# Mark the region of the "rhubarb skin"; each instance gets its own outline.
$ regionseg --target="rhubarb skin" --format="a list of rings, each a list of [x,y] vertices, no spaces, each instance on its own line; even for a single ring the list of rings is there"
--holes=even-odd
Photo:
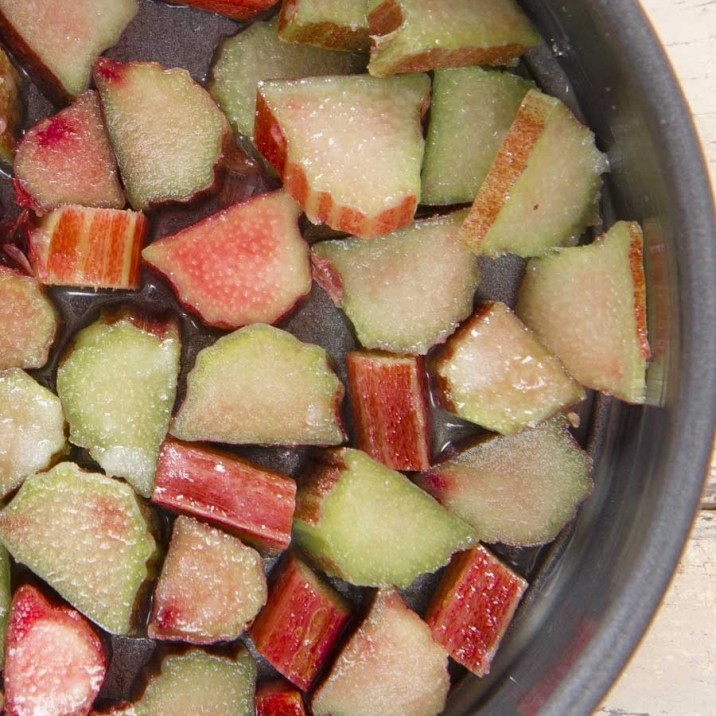
[[[445,571],[428,609],[425,620],[431,630],[433,639],[447,650],[453,658],[478,676],[483,676],[489,673],[492,660],[524,592],[528,585],[526,581],[503,564],[487,549],[480,545],[473,549],[457,554]]]
[[[349,606],[341,596],[316,576],[309,567],[290,552],[278,568],[278,576],[270,589],[268,603],[257,618],[251,630],[251,637],[258,651],[284,676],[292,683],[304,691],[309,689],[318,673],[333,653],[336,643],[346,626],[351,614]]]
[[[346,355],[349,394],[351,403],[357,447],[391,469],[413,471],[429,469],[431,456],[431,427],[428,389],[423,358],[414,356],[397,356],[383,353],[351,352]]]
[[[0,48],[0,119],[1,123],[0,138],[0,159],[8,168],[13,166],[19,136],[21,132],[24,114],[21,93],[21,80],[17,71],[6,53]]]
[[[256,716],[306,716],[306,709],[301,692],[281,680],[261,684],[257,689],[255,700]]]
[[[278,0],[166,0],[173,4],[187,5],[195,7],[224,16],[237,21],[248,21],[277,4]]]

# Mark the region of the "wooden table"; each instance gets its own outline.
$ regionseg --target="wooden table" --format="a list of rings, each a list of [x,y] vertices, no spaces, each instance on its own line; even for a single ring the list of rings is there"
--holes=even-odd
[[[654,622],[628,667],[595,714],[615,716],[716,716],[716,466],[715,462],[703,498],[702,507],[676,575]],[[712,185],[716,188],[716,0],[640,0],[664,44],[690,104],[701,136],[710,170]]]

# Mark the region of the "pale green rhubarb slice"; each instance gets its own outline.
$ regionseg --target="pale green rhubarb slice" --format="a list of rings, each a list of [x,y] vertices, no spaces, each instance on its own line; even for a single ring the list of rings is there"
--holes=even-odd
[[[188,377],[186,398],[175,418],[170,433],[179,439],[192,441],[199,440],[236,444],[297,445],[334,445],[342,443],[345,437],[339,413],[344,391],[342,383],[330,368],[326,352],[319,346],[303,343],[287,332],[262,324],[255,324],[226,335],[198,354],[195,365]]]
[[[0,538],[15,560],[25,565],[54,589],[74,607],[111,634],[127,634],[132,630],[135,605],[141,588],[150,575],[150,567],[156,551],[156,544],[145,515],[132,489],[127,485],[102,475],[82,471],[74,463],[62,462],[48,472],[28,477],[11,503],[0,512]]]
[[[0,496],[4,496],[19,486],[26,477],[46,468],[67,449],[64,414],[58,397],[19,368],[0,372]]]
[[[506,305],[500,302],[483,304],[469,320],[458,329],[432,358],[432,370],[436,380],[438,397],[445,408],[461,417],[493,431],[509,434],[528,426],[533,426],[584,399],[585,395],[580,385],[568,375],[557,359],[546,350]]]
[[[174,401],[179,368],[180,348],[179,330],[175,321],[161,321],[126,313],[105,314],[97,321],[78,333],[69,351],[64,355],[58,370],[57,388],[70,428],[70,442],[89,449],[90,454],[109,475],[124,477],[141,495],[148,497],[152,494],[155,470],[160,448],[166,434]]]
[[[472,202],[493,161],[503,139],[514,119],[524,96],[533,85],[529,81],[507,72],[491,71],[476,66],[436,71],[434,77],[430,115],[422,174],[422,186],[421,203],[429,205],[446,205]]]
[[[593,133],[575,118],[571,111],[559,100],[536,90],[530,90],[525,96],[488,172],[478,191],[461,232],[463,241],[480,254],[491,255],[511,253],[526,257],[541,256],[556,247],[574,243],[588,225],[595,222],[601,183],[600,177],[607,169],[607,158],[596,148]]]
[[[354,239],[319,242],[312,247],[314,278],[329,294],[335,303],[344,310],[354,327],[359,341],[364,347],[394,352],[423,354],[453,332],[459,322],[470,314],[479,279],[477,260],[459,241],[459,228],[465,213],[457,213],[443,217],[416,222],[409,227],[370,241]]]
[[[102,57],[94,65],[94,80],[99,91],[109,137],[117,158],[129,201],[134,209],[143,210],[161,202],[187,202],[197,194],[212,187],[215,180],[215,167],[222,156],[226,139],[230,132],[227,120],[206,91],[195,82],[186,70],[179,68],[165,70],[160,65],[150,62],[132,62],[124,64]]]
[[[6,53],[0,48],[0,159],[8,168],[13,166],[19,136],[21,132],[24,114],[21,93],[21,81],[20,76]]]
[[[259,82],[254,137],[257,148],[281,176],[285,188],[300,204],[310,221],[366,238],[383,235],[410,223],[420,196],[420,171],[424,146],[421,119],[429,103],[430,80],[428,76],[417,74],[383,80],[367,76],[317,77],[293,81],[283,80]]]
[[[521,546],[544,544],[554,539],[562,528],[573,518],[580,503],[588,497],[592,489],[591,460],[571,436],[563,418],[556,418],[513,435],[482,438],[471,447],[419,476],[415,481],[446,507],[471,525],[482,542]]]
[[[608,232],[590,245],[565,249],[554,255],[529,261],[521,287],[516,310],[521,319],[535,332],[541,342],[559,358],[571,375],[584,386],[610,394],[630,403],[644,403],[646,390],[645,375],[650,353],[647,337],[645,283],[643,264],[643,237],[641,227],[636,222],[618,222]]]
[[[406,605],[397,591],[389,589],[378,591],[367,617],[339,655],[330,673],[313,697],[312,708],[314,716],[435,716],[443,711],[450,683],[447,668],[447,652],[432,640],[429,627]]]
[[[392,585],[406,587],[422,574],[435,571],[447,562],[455,551],[467,548],[476,542],[474,533],[467,524],[444,509],[403,475],[384,466],[360,451],[346,448],[323,452],[311,463],[298,489],[293,532],[294,543],[326,573],[357,585],[366,586]]]
[[[256,103],[257,85],[260,80],[279,79],[293,80],[308,77],[359,73],[365,70],[366,58],[353,53],[329,51],[307,45],[293,44],[280,40],[277,34],[276,21],[255,22],[238,34],[227,39],[219,46],[212,67],[210,93],[227,116],[236,133],[249,137],[253,137]]]
[[[368,69],[372,75],[381,77],[401,72],[417,72],[436,69],[474,65],[512,65],[519,56],[539,42],[538,34],[514,0],[391,0],[368,0],[368,22],[373,43]]]

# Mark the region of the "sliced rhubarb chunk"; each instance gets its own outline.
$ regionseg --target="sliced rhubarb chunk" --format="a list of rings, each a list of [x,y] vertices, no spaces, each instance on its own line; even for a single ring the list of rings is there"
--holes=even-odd
[[[140,589],[149,575],[148,565],[155,555],[156,543],[135,495],[129,486],[102,475],[82,471],[74,463],[62,462],[48,472],[27,478],[11,503],[0,512],[0,538],[16,561],[26,565],[53,588],[73,606],[110,633],[125,634],[130,631],[135,603]]]
[[[607,158],[597,150],[592,132],[580,123],[562,101],[531,89],[525,96],[513,123],[505,136],[492,165],[477,194],[461,232],[464,242],[481,254],[492,255],[511,253],[526,257],[542,255],[556,247],[573,243],[588,225],[595,222],[600,188],[600,175],[607,170]]]
[[[366,59],[360,55],[344,52],[334,52],[305,45],[290,44],[279,39],[275,21],[256,22],[240,33],[225,40],[217,51],[212,69],[210,93],[225,113],[237,133],[251,137],[254,131],[257,85],[259,81],[271,79],[299,79],[305,77],[359,73],[365,69]]]
[[[54,606],[34,587],[26,585],[20,587],[13,598],[7,636],[6,662],[4,676],[6,714],[14,716],[37,714],[60,714],[80,716],[89,712],[104,680],[106,669],[106,661],[101,642],[89,623],[76,610],[61,606]]]
[[[204,89],[195,83],[187,71],[179,68],[164,70],[160,65],[150,62],[133,62],[122,64],[104,57],[95,62],[94,79],[99,91],[108,132],[119,166],[130,204],[137,210],[144,210],[153,205],[170,201],[183,202],[212,187],[215,179],[215,167],[222,154],[229,127],[224,115]]]
[[[174,4],[188,5],[225,16],[238,21],[245,21],[253,19],[254,17],[277,4],[278,0],[167,0]]]
[[[506,72],[492,71],[476,67],[439,70],[434,75],[431,107],[422,174],[421,203],[431,205],[446,205],[472,202],[494,159],[502,141],[514,119],[524,96],[533,85],[522,78]]]
[[[426,3],[422,0],[368,0],[368,19],[373,45],[368,69],[372,75],[382,77],[396,73],[415,72],[472,65],[510,65],[522,54],[539,41],[539,36],[514,0],[443,0],[438,3]]]
[[[435,641],[446,649],[455,660],[480,677],[489,673],[492,660],[509,625],[521,598],[528,585],[526,581],[503,564],[483,546],[479,545],[473,549],[457,554],[443,574],[425,618]]]
[[[274,681],[260,685],[256,693],[256,716],[307,716],[301,692],[282,681]]]
[[[557,355],[571,374],[585,386],[611,394],[630,403],[642,403],[645,399],[645,374],[650,352],[647,338],[645,285],[643,265],[643,238],[641,228],[635,222],[617,222],[609,232],[590,245],[567,249],[551,257],[529,262],[519,294],[517,313],[526,324],[532,328],[544,345]]]
[[[281,175],[286,189],[298,202],[312,222],[367,238],[383,235],[411,223],[420,194],[420,173],[424,144],[420,120],[429,103],[430,79],[424,74],[380,80],[363,75],[259,82],[254,136],[257,147]]]
[[[343,443],[344,437],[339,411],[344,392],[343,385],[330,368],[327,355],[319,346],[303,343],[285,331],[261,324],[254,324],[221,338],[216,343],[200,352],[188,379],[187,394],[170,431],[177,438],[190,441],[202,440],[235,444],[296,445],[333,445]]]
[[[444,709],[449,686],[446,652],[432,640],[429,628],[418,616],[407,607],[398,593],[393,590],[380,590],[376,596],[368,616],[340,654],[327,679],[314,695],[312,705],[314,716],[335,716],[347,714],[354,716],[435,716]]]
[[[63,357],[57,376],[57,388],[70,428],[70,442],[89,449],[91,455],[109,475],[124,477],[144,497],[152,495],[155,468],[160,448],[166,434],[173,405],[179,368],[180,346],[178,327],[174,319],[166,322],[142,318],[132,313],[102,314],[100,319],[78,333],[71,348]]]
[[[266,602],[267,586],[261,557],[255,550],[245,545],[238,539],[189,517],[181,516],[175,521],[170,545],[154,595],[152,613],[147,632],[151,638],[182,641],[195,644],[208,644],[220,641],[230,641],[238,638]]]
[[[65,421],[60,401],[54,394],[19,368],[0,372],[0,496],[4,496],[19,486],[26,477],[49,467],[53,460],[66,450]]]
[[[500,542],[517,546],[544,544],[554,539],[562,528],[572,519],[578,506],[591,492],[591,460],[572,438],[563,419],[556,418],[514,435],[484,438],[454,457],[434,467],[416,479],[417,483],[450,510],[473,526],[479,539],[488,543]]]
[[[121,209],[125,203],[124,193],[120,185],[116,163],[104,125],[98,96],[95,91],[86,91],[71,106],[42,121],[26,132],[18,148],[14,166],[15,180],[20,186],[18,193],[31,208],[41,212],[47,212],[65,204]]]
[[[584,399],[584,391],[566,372],[558,360],[545,349],[506,305],[500,302],[483,304],[475,313],[434,355],[432,365],[440,401],[447,410],[493,431],[509,434],[548,418]]]
[[[421,358],[413,356],[397,356],[383,353],[351,352],[346,357],[349,390],[357,447],[388,467],[395,470],[427,470],[430,465],[431,449],[430,412],[428,388],[424,364]]]
[[[145,261],[168,279],[182,303],[209,325],[231,329],[254,323],[275,323],[290,312],[300,299],[307,295],[312,285],[308,246],[298,230],[299,207],[284,191],[277,191],[253,198],[224,210],[174,235],[165,237],[147,247],[142,254]]]
[[[71,205],[59,208],[46,215],[29,231],[28,238],[31,263],[38,279],[45,285],[87,286],[95,288],[136,289],[139,285],[139,266],[140,254],[148,228],[148,222],[142,213],[112,209],[92,208]]]
[[[251,630],[251,637],[258,651],[283,675],[302,690],[308,690],[321,669],[332,656],[338,640],[347,624],[351,614],[350,608],[343,598],[327,584],[320,580],[300,559],[289,553],[286,559],[279,565],[278,574],[270,590],[268,602],[257,618]]]
[[[13,166],[19,136],[22,128],[23,116],[23,104],[21,94],[21,83],[20,76],[4,50],[0,49],[0,159],[8,168]]]
[[[29,2],[18,2],[14,0],[0,0],[0,36],[15,55],[32,74],[34,78],[53,99],[66,100],[87,90],[90,81],[92,63],[102,52],[115,44],[138,10],[137,0],[33,0]]]
[[[426,353],[431,346],[444,340],[471,311],[479,277],[477,261],[459,241],[459,228],[465,213],[457,213],[444,217],[416,222],[410,227],[369,242],[353,239],[320,242],[312,248],[315,278],[346,313],[355,328],[358,339],[364,347],[402,353]]]
[[[360,451],[349,449],[325,451],[310,465],[298,491],[293,537],[298,547],[327,574],[339,577],[353,584],[365,586],[393,585],[406,588],[421,574],[435,571],[449,560],[454,552],[471,546],[475,541],[473,530],[467,524],[444,509],[403,475],[387,468]]]
[[[0,544],[0,669],[4,668],[5,656],[6,636],[12,596],[11,585],[12,574],[9,554],[6,548]],[[0,709],[3,709],[3,699],[0,697]]]
[[[54,340],[58,322],[57,312],[49,298],[45,296],[39,284],[35,279],[0,265],[0,370],[11,368],[40,368],[47,362],[50,348]]]

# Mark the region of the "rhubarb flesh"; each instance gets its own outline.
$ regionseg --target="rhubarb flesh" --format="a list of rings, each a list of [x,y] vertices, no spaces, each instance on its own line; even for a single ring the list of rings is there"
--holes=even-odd
[[[256,693],[256,716],[307,716],[301,692],[283,682],[275,681],[260,685]]]
[[[5,51],[0,48],[0,159],[8,168],[13,166],[19,136],[21,132],[24,114],[21,93],[21,78]]]

